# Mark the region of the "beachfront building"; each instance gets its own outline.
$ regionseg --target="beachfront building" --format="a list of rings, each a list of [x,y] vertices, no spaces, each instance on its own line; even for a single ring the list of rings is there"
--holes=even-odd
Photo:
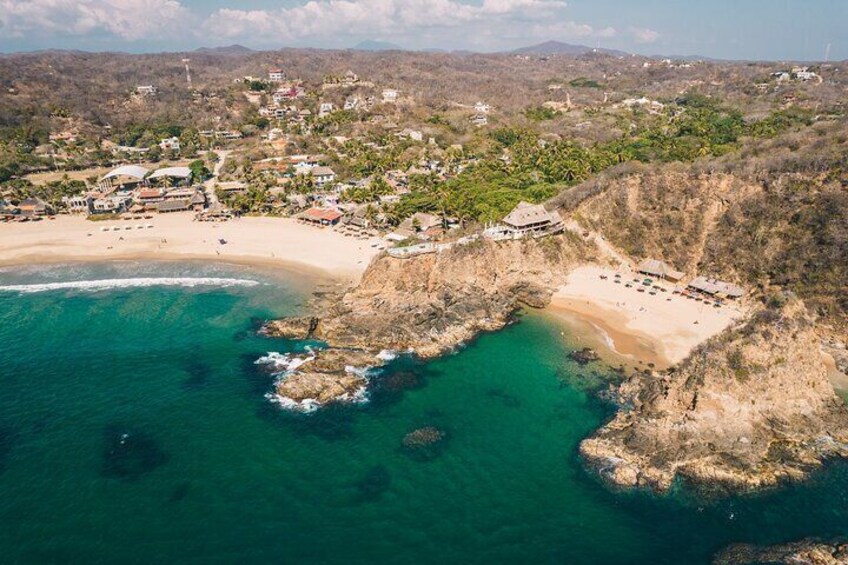
[[[113,195],[111,196],[102,196],[94,200],[93,205],[93,212],[100,214],[122,212],[128,210],[132,203],[132,198],[126,195]]]
[[[637,267],[637,272],[647,275],[652,276],[673,282],[678,282],[683,278],[684,273],[674,269],[662,261],[648,258],[642,261]]]
[[[149,170],[143,167],[135,165],[124,165],[111,171],[99,179],[99,186],[102,191],[109,193],[115,190],[126,190],[140,186],[147,186],[146,180]]]
[[[179,200],[170,200],[162,201],[157,204],[157,211],[160,213],[164,213],[186,211],[190,210],[192,205],[190,199],[181,199]]]
[[[90,214],[94,209],[93,204],[99,194],[95,193],[88,193],[71,196],[62,197],[62,201],[69,214]]]
[[[541,205],[536,205],[521,201],[504,219],[503,224],[506,232],[515,237],[549,235],[561,232],[564,228],[562,219],[557,211],[550,212]]]
[[[329,208],[325,208],[313,207],[298,215],[298,219],[317,225],[324,226],[334,225],[338,223],[343,216],[342,212]]]
[[[147,182],[154,182],[158,184],[175,185],[187,185],[191,182],[192,173],[189,167],[180,166],[176,167],[168,167],[156,170],[146,178]]]
[[[697,277],[689,282],[688,287],[690,290],[718,298],[741,298],[744,294],[744,289],[731,283],[714,279],[710,279],[706,277]]]
[[[49,204],[39,198],[26,198],[20,202],[17,207],[21,216],[30,217],[49,215],[53,215],[53,209]]]

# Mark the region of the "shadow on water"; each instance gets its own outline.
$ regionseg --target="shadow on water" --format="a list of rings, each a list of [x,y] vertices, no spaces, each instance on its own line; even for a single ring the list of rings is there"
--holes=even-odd
[[[374,465],[360,478],[353,482],[353,486],[355,493],[352,501],[354,505],[358,505],[376,501],[380,499],[384,493],[390,489],[392,477],[387,467],[383,465]]]
[[[496,388],[486,390],[486,396],[491,399],[499,401],[506,407],[511,408],[518,408],[522,405],[520,399],[516,396],[502,389]]]
[[[112,424],[105,427],[103,433],[104,444],[102,453],[101,476],[131,481],[137,480],[167,462],[168,456],[158,443],[145,432],[122,424]]]
[[[266,318],[256,317],[251,317],[246,327],[236,332],[233,336],[233,340],[237,342],[243,341],[251,337],[256,336],[259,331],[266,322]]]
[[[200,361],[191,361],[183,367],[184,372],[189,376],[183,382],[183,389],[191,391],[200,389],[208,384],[210,375],[212,371],[211,366]]]
[[[190,483],[186,481],[178,484],[173,488],[168,498],[168,503],[174,503],[179,502],[185,499],[189,493],[191,487]]]

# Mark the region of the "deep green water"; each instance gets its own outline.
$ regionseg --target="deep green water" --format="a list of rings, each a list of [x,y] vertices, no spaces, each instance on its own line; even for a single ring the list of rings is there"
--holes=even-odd
[[[252,362],[267,351],[295,351],[303,345],[255,336],[258,320],[295,311],[303,303],[309,284],[291,275],[285,282],[242,268],[128,264],[116,266],[54,267],[23,272],[0,270],[0,285],[125,277],[210,276],[264,281],[255,287],[131,288],[98,291],[58,290],[38,293],[0,292],[0,563],[705,563],[716,550],[733,541],[776,543],[804,537],[848,534],[848,467],[836,464],[805,485],[758,497],[705,504],[680,493],[666,498],[609,492],[580,465],[575,448],[611,413],[592,392],[600,379],[568,362],[560,330],[540,316],[528,316],[504,331],[484,336],[460,352],[426,365],[400,359],[383,379],[402,374],[374,392],[368,404],[302,415],[284,412],[265,398],[272,380]],[[449,436],[440,450],[424,461],[400,449],[403,435],[421,425],[439,426]]]

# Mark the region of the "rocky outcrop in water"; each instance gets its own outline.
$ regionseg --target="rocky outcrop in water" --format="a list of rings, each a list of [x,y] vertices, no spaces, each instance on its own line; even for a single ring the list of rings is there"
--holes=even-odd
[[[766,563],[770,564],[801,565],[843,565],[848,564],[848,545],[845,541],[833,542],[825,542],[813,540],[802,540],[804,541],[766,547],[762,547],[746,544],[738,544],[731,546],[719,553],[713,561],[714,565],[754,565]]]
[[[827,369],[811,319],[800,301],[791,299],[788,304],[758,312],[746,324],[728,331],[700,347],[676,369],[662,374],[636,374],[618,389],[619,412],[613,420],[580,445],[580,454],[610,482],[621,487],[642,486],[665,492],[678,477],[698,485],[718,486],[735,491],[765,487],[804,477],[830,456],[848,456],[848,410],[827,379]]]
[[[354,373],[327,373],[303,372],[290,375],[279,382],[276,388],[277,394],[298,403],[306,401],[314,401],[323,405],[345,398],[351,398],[367,384],[367,380],[363,377]]]

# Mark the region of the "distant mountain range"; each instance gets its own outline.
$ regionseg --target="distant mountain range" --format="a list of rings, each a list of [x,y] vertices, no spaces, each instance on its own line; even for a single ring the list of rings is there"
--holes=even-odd
[[[585,45],[573,44],[557,41],[549,41],[513,50],[511,53],[533,55],[568,55],[577,56],[595,52],[616,56],[627,56],[629,53],[617,50],[598,48],[593,48]]]
[[[208,48],[210,47],[202,47],[195,50],[195,52],[199,53],[223,55],[242,55],[252,53],[255,51],[245,46],[235,44],[234,45]]]
[[[364,40],[355,45],[352,49],[360,51],[377,51],[400,50],[406,50],[397,44],[376,40]]]

